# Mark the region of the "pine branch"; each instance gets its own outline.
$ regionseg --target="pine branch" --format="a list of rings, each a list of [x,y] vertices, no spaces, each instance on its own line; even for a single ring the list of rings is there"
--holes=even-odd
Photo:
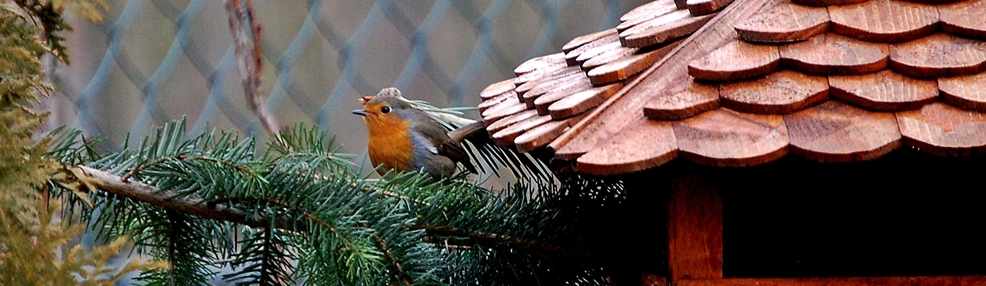
[[[159,190],[152,186],[132,180],[126,180],[122,177],[108,172],[84,166],[76,166],[66,169],[92,191],[99,190],[147,203],[164,209],[177,211],[209,219],[225,221],[258,228],[264,228],[271,224],[263,218],[254,217],[241,210],[222,204],[209,205],[208,201],[199,198],[184,196],[179,196],[176,192],[165,190]],[[291,229],[285,222],[278,222],[274,225],[283,229]]]

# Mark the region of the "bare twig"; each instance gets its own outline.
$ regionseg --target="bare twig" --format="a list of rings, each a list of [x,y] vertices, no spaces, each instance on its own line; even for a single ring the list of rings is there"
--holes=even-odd
[[[234,50],[238,60],[238,67],[247,100],[266,130],[280,142],[283,142],[276,119],[270,111],[266,103],[266,98],[261,92],[262,59],[261,54],[261,29],[260,25],[253,16],[254,9],[251,0],[226,0],[225,7],[229,17],[228,21],[233,40]]]

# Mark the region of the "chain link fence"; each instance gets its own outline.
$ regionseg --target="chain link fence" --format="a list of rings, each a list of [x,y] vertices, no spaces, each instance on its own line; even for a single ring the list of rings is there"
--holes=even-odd
[[[269,106],[282,126],[305,121],[335,134],[343,152],[357,154],[356,162],[364,161],[366,133],[360,118],[349,113],[360,106],[357,98],[389,86],[399,87],[407,98],[426,100],[437,106],[477,106],[479,92],[489,84],[511,77],[513,68],[530,57],[557,52],[564,43],[577,36],[617,26],[620,15],[645,1],[585,0],[559,1],[548,0],[422,1],[285,1],[255,0],[254,16],[262,26],[263,88]],[[192,132],[202,132],[214,128],[267,136],[244,97],[223,0],[120,0],[110,1],[111,8],[100,23],[72,20],[75,31],[67,35],[71,65],[51,64],[49,76],[59,91],[45,102],[53,113],[48,122],[50,127],[62,125],[83,129],[90,136],[103,138],[100,148],[113,151],[123,146],[129,132],[133,141],[147,135],[153,126],[185,117]]]

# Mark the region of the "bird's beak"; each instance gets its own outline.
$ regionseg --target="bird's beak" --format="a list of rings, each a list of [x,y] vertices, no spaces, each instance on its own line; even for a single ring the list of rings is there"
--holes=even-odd
[[[362,109],[355,109],[357,110],[353,110],[352,113],[357,115],[364,116],[365,116],[369,113],[366,110]]]

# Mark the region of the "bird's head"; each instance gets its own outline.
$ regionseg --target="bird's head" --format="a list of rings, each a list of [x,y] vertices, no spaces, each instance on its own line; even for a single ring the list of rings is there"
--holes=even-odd
[[[410,120],[413,120],[413,107],[408,103],[400,98],[400,92],[395,88],[385,88],[375,96],[364,96],[360,98],[363,108],[354,110],[351,113],[362,116],[370,134],[385,134],[388,132],[406,131],[411,124]]]

